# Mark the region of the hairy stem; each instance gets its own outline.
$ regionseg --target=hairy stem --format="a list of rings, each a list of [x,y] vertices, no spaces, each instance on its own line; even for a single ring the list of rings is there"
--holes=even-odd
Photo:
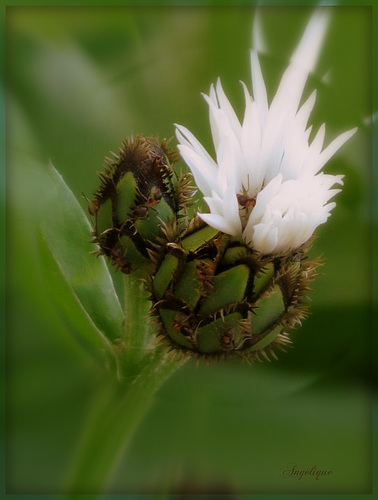
[[[174,372],[184,363],[184,359],[175,358],[164,349],[157,349],[143,360],[143,366],[139,374],[135,377],[124,381],[120,384],[115,385],[114,381],[106,383],[101,392],[96,399],[95,405],[88,420],[73,467],[67,493],[86,494],[100,494],[106,492],[106,488],[114,473],[121,457],[140,422],[151,406],[155,392],[167,379]]]
[[[120,368],[118,380],[114,377],[105,378],[95,395],[95,400],[88,417],[72,468],[67,487],[67,494],[101,494],[105,492],[121,458],[139,424],[152,405],[154,395],[159,388],[186,360],[173,354],[164,347],[158,347],[149,317],[150,305],[143,283],[137,274],[125,275],[125,319],[122,338],[117,348]]]

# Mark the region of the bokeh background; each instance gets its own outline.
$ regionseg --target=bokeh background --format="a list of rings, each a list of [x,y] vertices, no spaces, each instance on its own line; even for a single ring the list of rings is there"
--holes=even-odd
[[[82,192],[89,196],[97,186],[96,171],[101,171],[109,150],[116,151],[124,137],[131,134],[174,136],[174,123],[184,124],[211,149],[206,105],[200,95],[219,77],[241,117],[244,99],[239,79],[250,85],[249,51],[255,9],[247,7],[176,7],[10,7],[7,11],[7,67],[8,327],[7,358],[8,402],[7,487],[9,493],[47,494],[63,493],[77,443],[85,427],[90,406],[105,372],[73,337],[53,297],[60,293],[46,284],[36,234],[33,205],[44,196],[44,187],[33,174],[34,167],[47,168],[51,160],[85,208]],[[159,390],[152,410],[141,423],[110,484],[109,492],[129,494],[215,493],[233,496],[248,493],[369,493],[371,489],[370,280],[371,93],[371,9],[336,7],[316,74],[311,77],[305,95],[317,87],[317,103],[311,120],[316,130],[323,121],[327,123],[328,141],[346,129],[358,126],[358,132],[325,168],[328,173],[345,173],[345,186],[329,223],[320,229],[312,254],[325,256],[326,265],[313,287],[310,317],[294,333],[294,346],[277,361],[245,365],[235,362],[205,366],[189,362]],[[261,7],[259,12],[266,44],[261,60],[269,95],[273,95],[281,75],[311,13],[311,9]],[[333,472],[327,478],[286,478],[281,471],[292,462],[301,470],[313,467]],[[121,295],[120,274],[113,275]]]

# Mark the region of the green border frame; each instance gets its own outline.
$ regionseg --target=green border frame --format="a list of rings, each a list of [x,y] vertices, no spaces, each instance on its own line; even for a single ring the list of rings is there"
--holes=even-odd
[[[52,0],[26,1],[18,0],[0,0],[0,170],[0,246],[0,273],[2,277],[0,285],[1,323],[1,353],[0,362],[1,370],[0,395],[0,426],[1,446],[0,465],[0,498],[12,498],[12,500],[31,499],[53,499],[64,498],[85,499],[100,498],[108,500],[123,498],[127,500],[141,499],[152,500],[168,500],[191,499],[193,495],[68,495],[38,494],[22,495],[6,493],[6,451],[5,447],[6,383],[6,343],[5,339],[6,323],[6,298],[5,287],[6,265],[6,212],[5,208],[6,188],[6,79],[5,69],[6,47],[6,23],[7,7],[18,6],[32,7],[49,6],[76,6],[80,7],[101,6],[247,6],[314,6],[319,4],[329,6],[372,7],[372,113],[373,119],[372,142],[372,159],[371,190],[372,208],[371,218],[372,266],[372,332],[378,325],[377,303],[378,293],[378,254],[377,250],[378,234],[378,89],[378,0],[323,0],[317,2],[313,0],[185,0],[114,0],[107,2],[103,0],[68,0],[64,1]],[[372,432],[372,471],[378,470],[378,446],[377,437],[378,397],[375,389],[378,363],[373,363],[373,369]],[[295,495],[296,498],[310,497],[315,499],[320,498],[325,500],[346,499],[363,499],[378,498],[377,480],[373,477],[372,494],[339,494]],[[373,361],[378,361],[378,339],[373,337]],[[264,500],[277,500],[291,495],[265,494]],[[255,494],[235,495],[234,500],[243,500],[258,498]],[[222,499],[224,495],[194,495],[199,499]]]

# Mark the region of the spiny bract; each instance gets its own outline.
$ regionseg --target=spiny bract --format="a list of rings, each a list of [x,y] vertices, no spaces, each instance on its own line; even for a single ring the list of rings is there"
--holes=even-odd
[[[220,357],[234,355],[247,360],[276,357],[275,348],[284,349],[290,342],[288,332],[306,317],[305,297],[311,281],[315,278],[319,260],[308,261],[307,255],[311,242],[294,251],[279,255],[262,255],[254,251],[248,246],[208,226],[197,218],[192,220],[187,230],[173,241],[167,242],[162,253],[160,247],[152,256],[154,270],[149,280],[149,287],[154,304],[154,312],[159,319],[161,336],[168,341],[171,347],[187,353],[195,353],[208,357]]]
[[[94,241],[100,246],[100,253],[105,254],[117,268],[126,273],[149,266],[149,251],[154,243],[162,234],[162,225],[168,222],[179,220],[183,223],[186,205],[190,195],[187,176],[177,176],[172,167],[177,158],[165,139],[160,145],[155,138],[145,138],[139,135],[134,139],[125,140],[118,155],[113,153],[114,159],[107,158],[106,171],[99,174],[101,185],[94,195],[94,200],[89,203],[89,212],[94,218]]]

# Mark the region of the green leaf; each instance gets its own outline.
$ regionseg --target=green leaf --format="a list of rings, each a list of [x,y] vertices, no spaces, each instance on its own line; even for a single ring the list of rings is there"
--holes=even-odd
[[[41,268],[48,292],[52,296],[54,304],[59,311],[59,315],[64,318],[65,325],[70,331],[79,344],[83,346],[92,356],[98,359],[101,364],[104,364],[104,353],[110,353],[114,360],[114,347],[108,338],[98,329],[82,306],[75,293],[66,280],[58,264],[51,253],[44,238],[39,234],[38,242],[38,246],[43,265]]]
[[[48,170],[41,171],[41,184],[44,188],[39,207],[39,224],[42,234],[51,253],[67,283],[80,304],[98,330],[111,341],[121,337],[124,317],[110,274],[103,257],[96,258],[93,254],[95,247],[90,241],[91,226],[77,200],[55,168],[52,167]]]

